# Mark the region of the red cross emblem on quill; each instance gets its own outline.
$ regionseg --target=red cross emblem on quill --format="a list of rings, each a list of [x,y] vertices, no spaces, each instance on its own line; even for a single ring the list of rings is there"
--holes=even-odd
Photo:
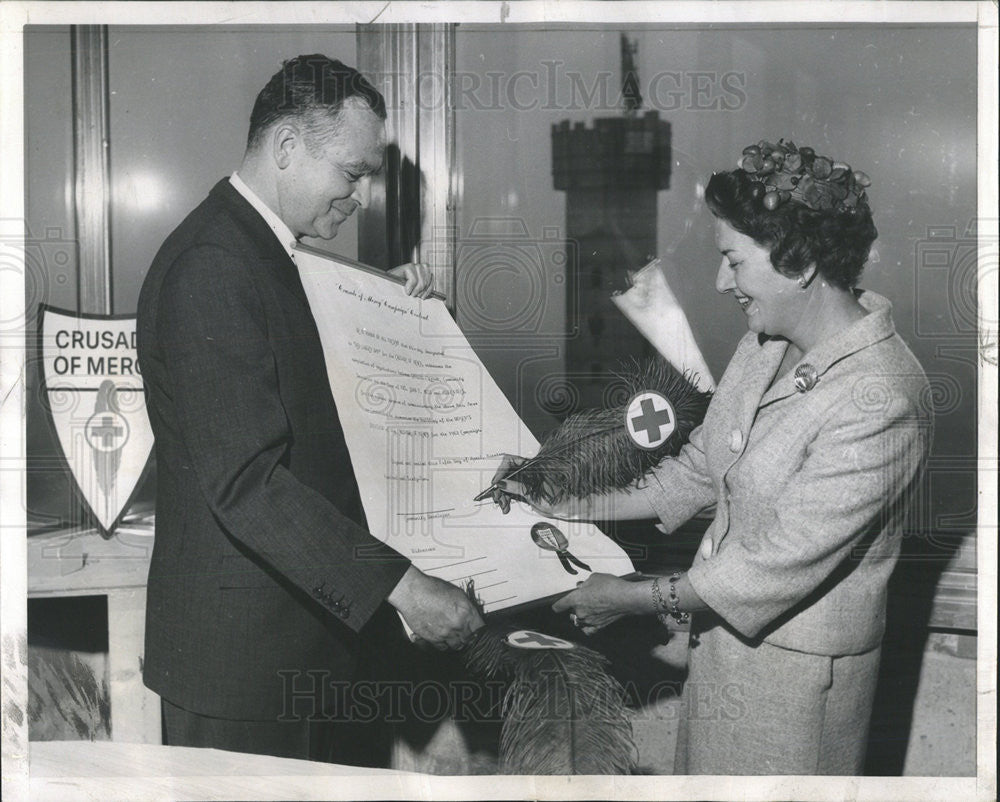
[[[654,450],[663,444],[676,429],[676,417],[673,407],[664,395],[655,391],[643,391],[634,396],[627,407],[625,417],[625,428],[633,442],[642,449]]]

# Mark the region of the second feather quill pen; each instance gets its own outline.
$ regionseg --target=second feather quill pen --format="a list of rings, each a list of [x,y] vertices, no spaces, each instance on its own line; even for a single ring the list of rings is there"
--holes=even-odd
[[[609,408],[584,410],[568,418],[547,437],[534,457],[508,464],[503,478],[516,476],[528,501],[556,504],[567,497],[581,497],[638,486],[649,471],[663,459],[677,454],[706,413],[713,384],[682,312],[655,261],[634,276],[632,290],[617,297],[616,303],[663,355],[643,362],[631,361],[618,374],[629,401]],[[474,673],[488,677],[505,677],[509,683],[504,697],[500,757],[501,773],[530,774],[623,774],[635,769],[636,751],[622,688],[608,672],[608,658],[579,644],[562,641],[564,647],[525,651],[513,647],[509,625],[491,624],[478,630],[465,653],[466,665]],[[542,633],[519,633],[547,643],[560,640]],[[477,501],[504,491],[496,483],[478,496]],[[668,323],[666,337],[659,336],[656,321]],[[478,600],[471,580],[466,589],[474,603]]]

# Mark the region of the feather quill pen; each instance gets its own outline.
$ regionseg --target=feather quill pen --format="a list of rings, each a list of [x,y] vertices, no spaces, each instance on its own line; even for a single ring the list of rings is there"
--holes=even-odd
[[[697,378],[689,372],[681,372],[661,356],[641,362],[633,360],[618,374],[627,389],[629,398],[642,391],[657,391],[668,399],[674,410],[676,426],[672,434],[655,450],[639,449],[626,430],[625,417],[628,403],[616,407],[584,410],[569,417],[546,437],[535,456],[514,465],[504,478],[517,478],[529,500],[555,504],[567,497],[579,498],[634,486],[665,457],[676,455],[705,414],[712,394],[698,389]]]
[[[473,673],[490,679],[498,678],[507,682],[502,708],[502,724],[499,748],[501,774],[629,774],[638,762],[631,724],[626,711],[624,689],[606,670],[609,660],[594,650],[575,644],[569,649],[520,649],[510,645],[506,638],[517,626],[489,624],[477,630],[464,653],[465,665]],[[474,602],[478,602],[471,579],[465,589]]]

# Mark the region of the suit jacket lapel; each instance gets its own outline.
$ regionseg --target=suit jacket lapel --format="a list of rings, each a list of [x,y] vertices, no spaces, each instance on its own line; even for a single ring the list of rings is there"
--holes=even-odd
[[[232,185],[228,179],[223,179],[217,183],[211,192],[230,212],[240,225],[245,229],[253,244],[261,263],[267,267],[281,282],[304,300],[306,296],[295,264],[277,237],[261,216]]]
[[[744,433],[748,432],[758,409],[763,403],[763,399],[777,372],[788,346],[787,340],[767,339],[762,343],[760,356],[748,364],[740,381],[742,408],[737,419],[745,426]]]
[[[816,382],[821,381],[824,374],[831,366],[862,349],[893,335],[894,330],[890,315],[891,307],[888,301],[870,292],[866,292],[860,296],[861,303],[869,310],[869,314],[832,338],[822,343],[802,357],[796,367],[789,370],[768,389],[760,401],[761,407],[802,391],[794,384],[797,367],[808,367],[815,371]]]
[[[742,454],[742,447],[748,438],[761,403],[761,399],[774,377],[783,358],[788,345],[786,341],[771,339],[766,339],[759,346],[759,350],[743,360],[742,371],[736,382],[737,390],[733,395],[734,400],[731,413],[725,417],[727,423],[738,429],[741,447],[735,449],[729,446],[735,432],[728,429],[718,433],[723,443],[721,451],[725,456],[722,472],[723,479],[729,470]]]

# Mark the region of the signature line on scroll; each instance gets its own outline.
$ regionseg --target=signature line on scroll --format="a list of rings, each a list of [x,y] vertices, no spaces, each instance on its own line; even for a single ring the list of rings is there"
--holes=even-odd
[[[427,515],[441,514],[454,511],[456,508],[445,508],[447,509],[412,512],[401,512],[397,513],[398,516],[407,517],[417,517]]]

